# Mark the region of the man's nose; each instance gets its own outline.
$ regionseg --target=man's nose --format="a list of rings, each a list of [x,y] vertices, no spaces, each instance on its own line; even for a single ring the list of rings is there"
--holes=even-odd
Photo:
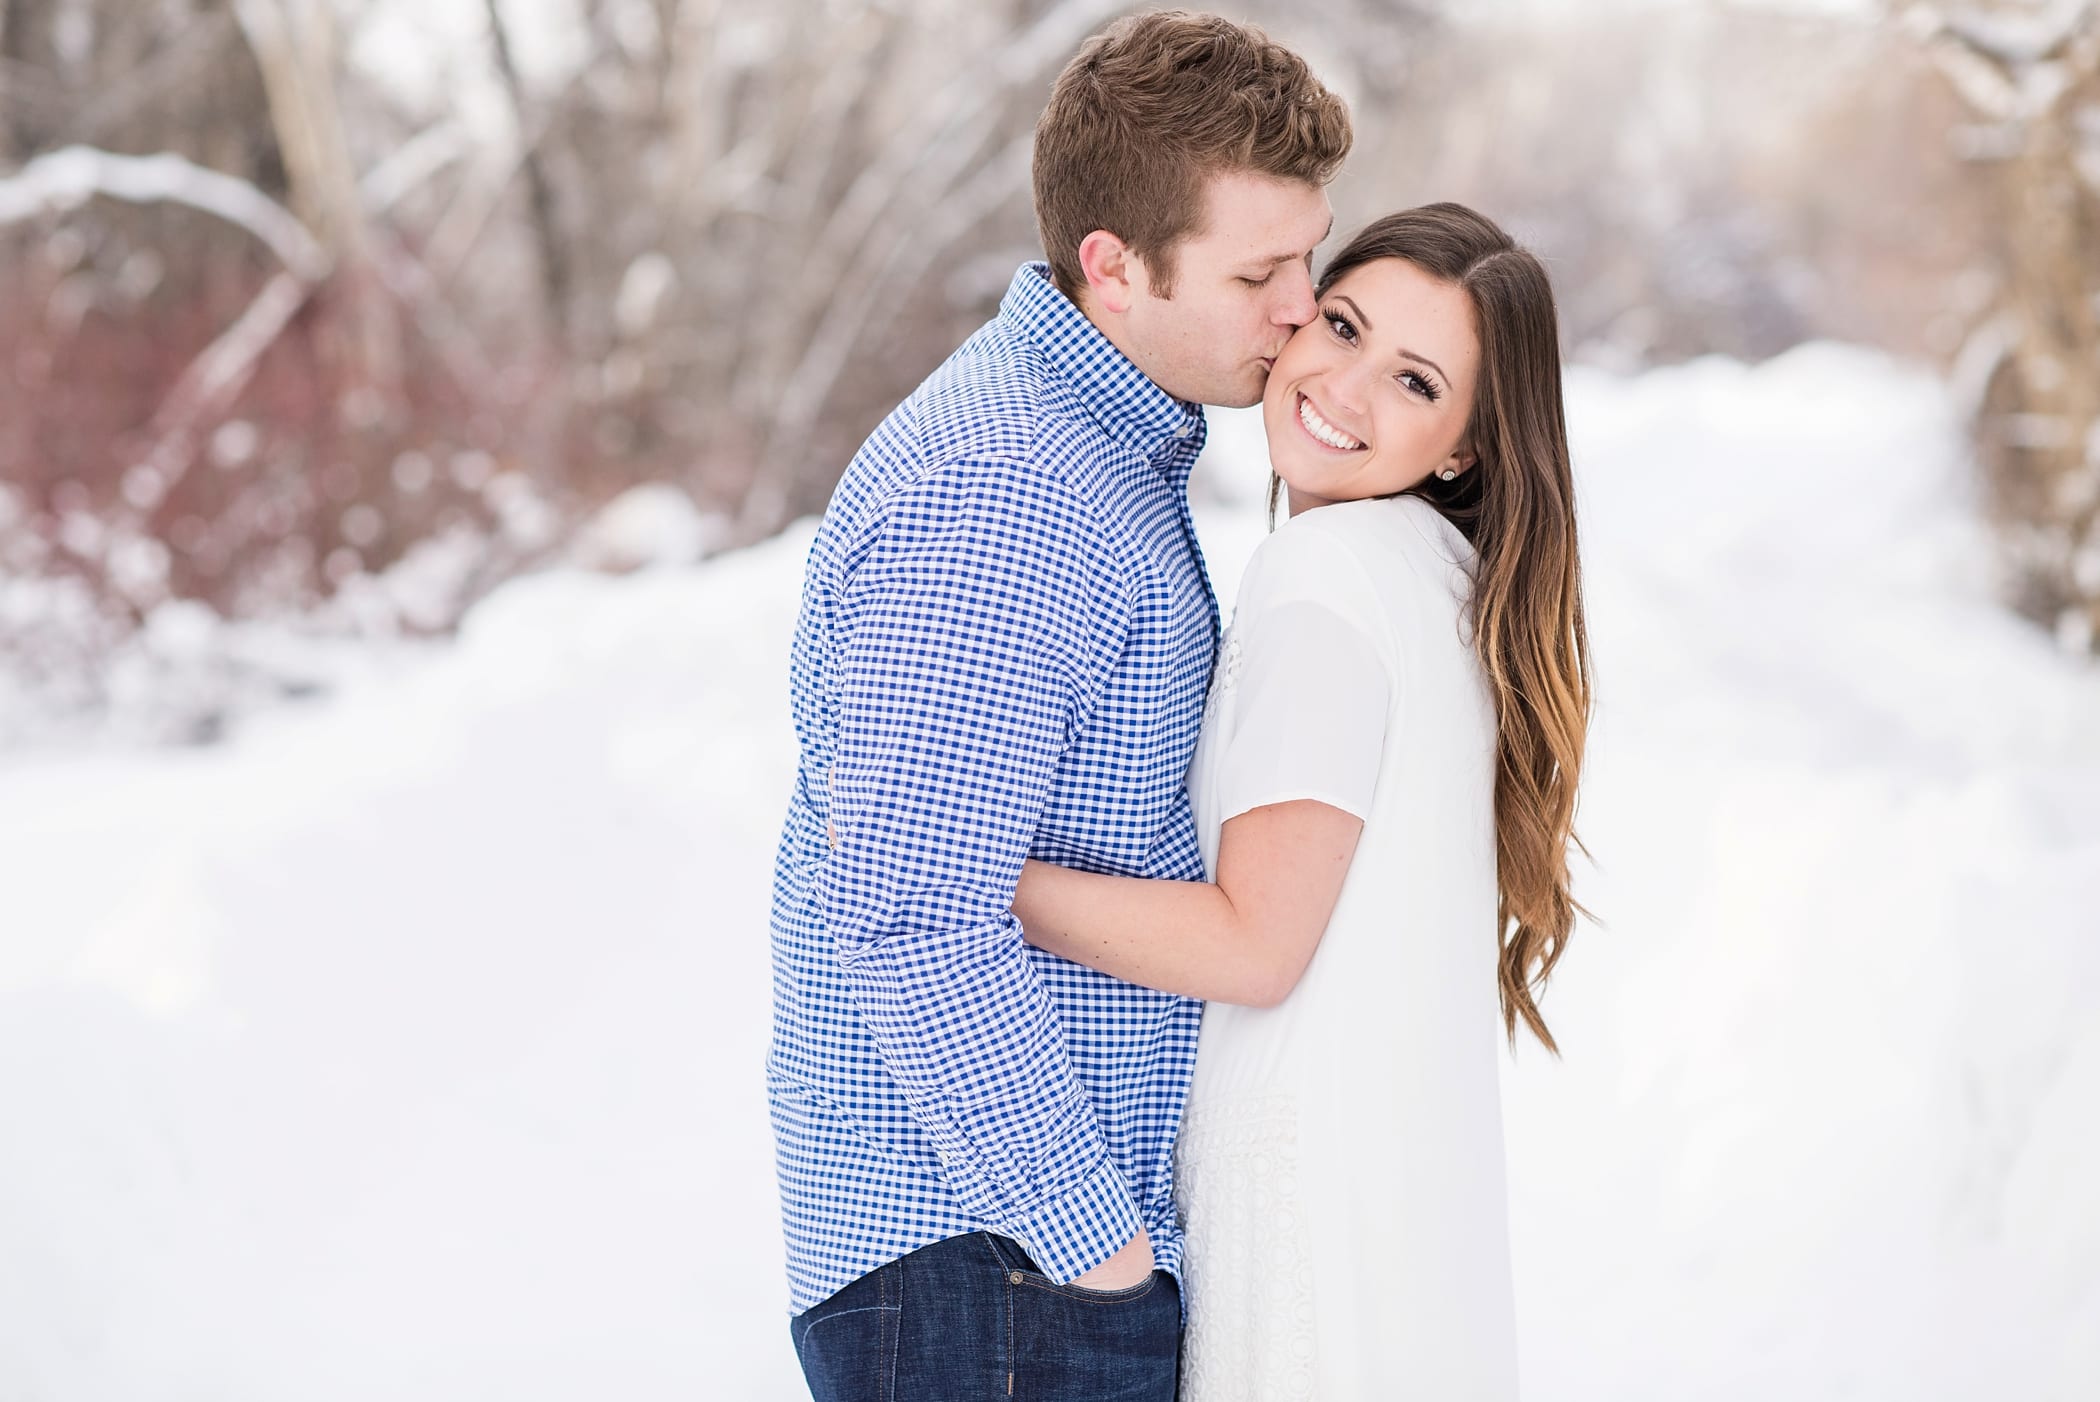
[[[1279,302],[1275,316],[1279,323],[1300,328],[1312,320],[1317,311],[1308,266],[1294,262],[1279,269],[1276,280],[1279,285]]]

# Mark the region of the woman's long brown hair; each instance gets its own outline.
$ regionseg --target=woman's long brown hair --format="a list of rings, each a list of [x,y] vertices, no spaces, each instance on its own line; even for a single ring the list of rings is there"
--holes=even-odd
[[[1572,825],[1593,695],[1577,546],[1574,492],[1563,408],[1557,321],[1551,285],[1542,265],[1490,220],[1459,204],[1439,203],[1384,217],[1357,234],[1324,269],[1318,291],[1322,297],[1349,270],[1378,259],[1399,258],[1468,293],[1480,346],[1480,371],[1466,439],[1477,462],[1451,482],[1433,476],[1408,491],[1429,501],[1469,539],[1478,554],[1471,605],[1474,644],[1492,688],[1498,725],[1498,762],[1495,795],[1499,892],[1499,986],[1506,1033],[1514,1043],[1519,1017],[1548,1049],[1558,1052],[1536,1001],[1567,944],[1579,906],[1570,893],[1569,852],[1582,847]]]

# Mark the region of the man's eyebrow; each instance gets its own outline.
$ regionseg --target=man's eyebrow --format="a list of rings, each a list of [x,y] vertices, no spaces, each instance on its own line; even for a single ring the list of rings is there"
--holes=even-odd
[[[1332,299],[1348,306],[1362,330],[1369,331],[1375,329],[1359,305],[1345,295],[1337,295]],[[1432,369],[1441,377],[1448,381],[1451,377],[1434,361],[1413,351],[1402,348],[1395,352],[1402,358],[1412,360]]]

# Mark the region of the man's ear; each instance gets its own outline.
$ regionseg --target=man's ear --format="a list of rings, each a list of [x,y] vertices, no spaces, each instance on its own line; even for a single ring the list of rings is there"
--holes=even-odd
[[[1079,260],[1091,297],[1103,311],[1119,315],[1128,311],[1135,299],[1137,290],[1135,279],[1142,277],[1142,272],[1127,245],[1116,234],[1097,229],[1083,239],[1079,249]]]

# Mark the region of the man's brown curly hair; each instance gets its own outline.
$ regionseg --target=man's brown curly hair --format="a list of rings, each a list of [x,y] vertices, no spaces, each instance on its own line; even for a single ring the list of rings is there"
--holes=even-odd
[[[1039,230],[1056,285],[1075,302],[1086,281],[1079,262],[1080,243],[1097,228],[1115,234],[1144,261],[1156,293],[1171,296],[1177,245],[1203,231],[1205,183],[1216,173],[1247,172],[1319,186],[1333,179],[1352,144],[1347,106],[1318,80],[1299,56],[1256,30],[1211,14],[1165,11],[1118,19],[1088,40],[1059,76],[1036,128],[1033,163],[1034,202]]]

